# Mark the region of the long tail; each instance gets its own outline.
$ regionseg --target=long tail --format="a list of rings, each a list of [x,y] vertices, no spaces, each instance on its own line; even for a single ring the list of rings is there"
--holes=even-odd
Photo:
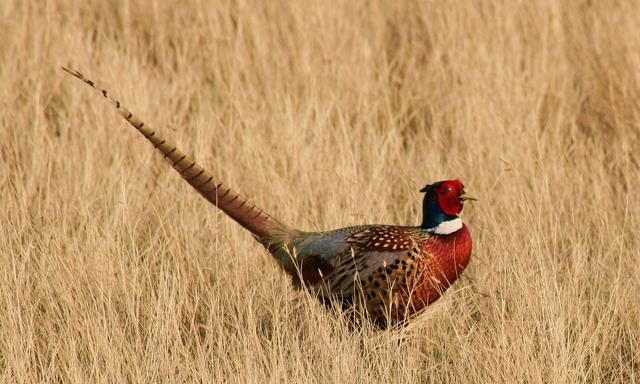
[[[292,231],[282,224],[221,182],[215,181],[212,175],[189,157],[176,148],[174,144],[162,137],[151,128],[134,115],[117,100],[110,96],[106,90],[99,87],[92,81],[83,76],[80,72],[63,67],[63,70],[79,79],[97,91],[113,105],[122,117],[134,127],[161,152],[165,159],[171,162],[174,169],[205,198],[219,208],[263,242],[271,242],[270,239],[276,234]]]

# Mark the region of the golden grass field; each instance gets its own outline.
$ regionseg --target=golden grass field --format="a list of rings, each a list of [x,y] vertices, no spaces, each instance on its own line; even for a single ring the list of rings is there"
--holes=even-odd
[[[640,383],[640,198],[640,2],[569,1],[493,2],[389,1],[286,2],[236,1],[6,1],[0,3],[0,280],[0,381],[8,383],[58,382],[403,383]],[[366,223],[420,224],[422,186],[435,180],[459,177],[479,202],[466,205],[463,217],[474,235],[474,254],[464,276],[436,303],[404,329],[382,333],[366,327],[353,333],[306,293],[293,291],[289,280],[252,236],[205,201],[98,94],[60,70],[61,64],[75,68],[106,88],[129,108],[221,179],[282,221],[300,229],[321,230]]]

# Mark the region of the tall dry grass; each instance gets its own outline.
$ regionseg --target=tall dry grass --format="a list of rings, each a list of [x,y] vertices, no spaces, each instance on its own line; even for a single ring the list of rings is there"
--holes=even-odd
[[[3,382],[422,382],[625,383],[640,381],[639,150],[640,5],[636,2],[496,2],[384,1],[380,2],[142,1],[6,1],[0,3],[0,262],[0,374]],[[396,332],[348,331],[304,293],[296,292],[263,249],[247,233],[199,197],[99,96],[58,69],[67,64],[97,81],[226,182],[287,223],[303,229],[328,229],[360,223],[419,223],[421,186],[440,178],[459,177],[481,201],[462,212],[475,238],[474,256],[464,278],[407,328]]]

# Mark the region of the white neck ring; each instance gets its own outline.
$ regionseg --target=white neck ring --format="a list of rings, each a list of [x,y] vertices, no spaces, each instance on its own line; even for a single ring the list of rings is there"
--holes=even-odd
[[[436,234],[447,235],[455,232],[461,229],[463,225],[463,223],[460,217],[456,217],[456,218],[443,222],[436,226],[432,228],[428,229],[428,231]]]

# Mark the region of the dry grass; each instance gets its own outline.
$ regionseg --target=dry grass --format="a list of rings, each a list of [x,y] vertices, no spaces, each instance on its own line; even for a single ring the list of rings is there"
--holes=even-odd
[[[640,381],[640,267],[638,261],[640,213],[640,104],[640,7],[637,2],[460,2],[375,2],[145,1],[7,1],[0,3],[0,250],[0,376],[4,382],[390,382],[628,383]],[[475,254],[464,278],[405,330],[383,333],[367,330],[351,334],[306,295],[295,291],[263,249],[248,234],[201,199],[104,100],[58,69],[68,64],[103,84],[138,114],[231,185],[282,220],[304,229],[328,229],[360,223],[418,223],[422,185],[443,177],[460,177],[481,202],[466,208],[464,216],[474,235]]]

